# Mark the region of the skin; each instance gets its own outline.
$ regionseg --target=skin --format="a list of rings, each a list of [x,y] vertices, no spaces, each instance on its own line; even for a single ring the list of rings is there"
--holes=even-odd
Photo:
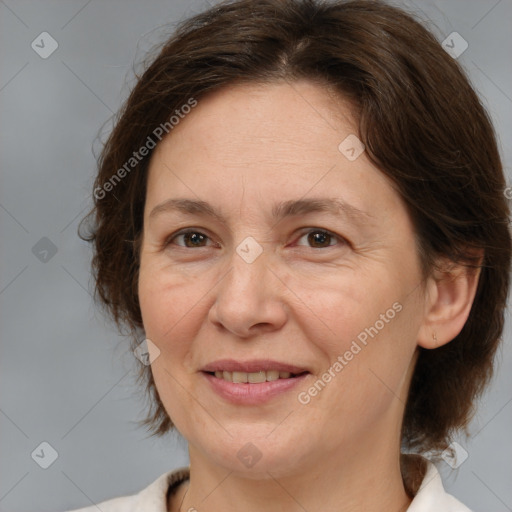
[[[167,413],[189,444],[191,479],[169,500],[170,511],[182,510],[235,511],[405,511],[410,503],[403,486],[399,464],[401,420],[418,347],[434,348],[450,341],[459,333],[468,317],[478,278],[454,266],[444,272],[438,271],[423,283],[411,219],[390,181],[363,154],[351,162],[337,147],[350,134],[358,134],[350,104],[316,83],[302,82],[231,86],[204,98],[155,149],[149,168],[139,280],[139,298],[146,335],[161,351],[150,367]],[[269,358],[307,368],[311,372],[300,386],[260,405],[232,405],[211,390],[200,371],[205,364],[221,358],[248,359]],[[338,197],[367,214],[362,221],[347,215],[318,212],[272,221],[270,213],[275,202],[289,199]],[[298,402],[298,392],[308,390],[349,348],[359,333],[370,327],[397,302],[402,308],[307,405]],[[153,208],[171,197],[208,201],[226,217],[226,224],[208,216],[168,212],[149,217]],[[250,264],[236,252],[238,244],[251,235],[264,251]],[[236,455],[248,442],[254,444],[262,458],[251,467],[246,467]],[[199,240],[170,236],[185,228],[207,236]],[[322,238],[317,232],[323,230],[333,234]]]

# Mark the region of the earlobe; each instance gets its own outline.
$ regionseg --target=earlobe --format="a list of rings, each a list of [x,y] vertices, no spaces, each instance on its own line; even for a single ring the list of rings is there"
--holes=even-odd
[[[480,273],[480,267],[475,268],[462,265],[452,265],[436,272],[434,275],[428,278],[424,321],[418,335],[418,345],[427,349],[435,349],[453,340],[461,331],[468,318],[477,290]]]

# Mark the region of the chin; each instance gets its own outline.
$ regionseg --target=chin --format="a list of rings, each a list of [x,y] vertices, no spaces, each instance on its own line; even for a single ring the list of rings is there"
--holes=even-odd
[[[203,453],[207,453],[213,463],[226,469],[226,470],[247,478],[260,479],[275,477],[283,477],[297,472],[308,457],[304,451],[306,447],[300,440],[287,437],[277,437],[276,432],[269,435],[269,429],[265,428],[263,434],[260,430],[249,427],[245,429],[237,428],[236,434],[228,435],[225,431],[222,438],[210,443],[201,442],[195,444],[200,446]],[[296,451],[299,445],[302,452]]]

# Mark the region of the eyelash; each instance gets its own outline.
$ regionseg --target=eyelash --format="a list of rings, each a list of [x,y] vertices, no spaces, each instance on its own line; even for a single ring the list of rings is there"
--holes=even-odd
[[[332,232],[324,229],[316,228],[310,228],[306,231],[301,233],[299,240],[305,236],[312,233],[321,233],[336,239],[343,244],[347,245],[351,245],[349,241],[343,237],[339,236]],[[177,237],[189,234],[198,234],[203,236],[210,240],[210,237],[198,230],[192,229],[186,229],[173,234],[168,237],[164,242],[164,247],[170,246]],[[309,247],[311,249],[325,249],[335,247],[335,245],[328,245],[328,246],[319,248]],[[194,247],[187,247],[184,245],[175,244],[179,247],[185,249],[194,249]],[[198,249],[207,247],[205,246],[197,246]]]

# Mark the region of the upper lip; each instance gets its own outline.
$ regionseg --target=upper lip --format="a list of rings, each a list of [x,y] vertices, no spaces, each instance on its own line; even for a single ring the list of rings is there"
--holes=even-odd
[[[210,372],[221,371],[254,373],[262,371],[277,371],[288,372],[294,374],[298,374],[308,372],[306,368],[268,359],[256,359],[245,361],[239,361],[231,359],[224,359],[220,360],[217,360],[206,365],[201,369],[204,372]]]

